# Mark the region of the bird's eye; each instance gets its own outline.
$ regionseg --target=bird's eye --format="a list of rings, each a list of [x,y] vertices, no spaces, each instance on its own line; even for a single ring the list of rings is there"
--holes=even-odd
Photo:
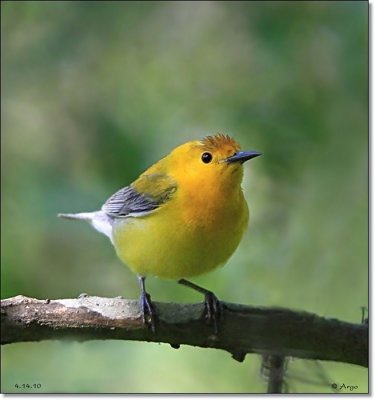
[[[211,162],[212,158],[212,154],[208,152],[206,152],[202,154],[201,158],[202,162],[206,163],[206,164]]]

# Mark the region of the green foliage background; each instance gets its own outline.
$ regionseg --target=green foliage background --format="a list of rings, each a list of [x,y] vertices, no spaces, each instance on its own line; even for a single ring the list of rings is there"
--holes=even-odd
[[[364,2],[40,2],[1,2],[2,87],[2,298],[20,294],[40,298],[76,297],[83,292],[101,296],[135,298],[140,294],[135,276],[119,262],[108,240],[84,224],[57,220],[56,213],[97,210],[106,198],[180,143],[220,131],[234,136],[245,149],[258,149],[265,154],[245,166],[244,190],[251,209],[251,225],[239,249],[224,268],[194,280],[228,301],[259,305],[291,307],[353,322],[360,322],[360,307],[368,303],[368,4]],[[177,392],[265,392],[265,383],[260,376],[260,358],[249,354],[242,365],[223,352],[186,347],[176,350],[164,345],[130,342],[84,342],[45,342],[8,345],[2,348],[2,391],[16,392],[15,383],[42,383],[41,392]],[[288,390],[302,392],[330,392],[329,384],[311,385],[299,378],[317,380],[313,362],[290,360]],[[335,363],[321,363],[332,382],[357,385],[356,393],[367,392],[367,369]],[[197,302],[200,296],[172,282],[148,279],[148,288],[155,300]]]

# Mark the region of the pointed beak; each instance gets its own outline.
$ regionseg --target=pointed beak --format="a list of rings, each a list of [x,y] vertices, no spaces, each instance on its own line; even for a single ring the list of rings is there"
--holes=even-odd
[[[231,163],[238,162],[242,164],[243,163],[246,161],[261,155],[263,153],[261,153],[257,151],[240,151],[234,154],[234,155],[227,158],[224,160],[228,163]]]

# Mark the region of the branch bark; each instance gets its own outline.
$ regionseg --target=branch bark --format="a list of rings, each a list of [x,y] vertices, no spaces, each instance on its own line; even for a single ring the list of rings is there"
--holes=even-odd
[[[178,304],[154,302],[158,315],[157,331],[154,335],[143,323],[139,308],[138,301],[119,298],[104,298],[82,295],[77,299],[41,300],[20,296],[1,301],[1,344],[54,339],[94,340],[103,339],[118,339],[168,343],[177,348],[182,344],[227,350],[237,361],[243,361],[247,353],[271,354],[301,358],[337,361],[368,367],[368,324],[354,324],[334,319],[327,319],[307,312],[278,308],[251,307],[237,304],[223,303],[223,314],[218,336],[213,335],[212,327],[205,322],[203,304]]]

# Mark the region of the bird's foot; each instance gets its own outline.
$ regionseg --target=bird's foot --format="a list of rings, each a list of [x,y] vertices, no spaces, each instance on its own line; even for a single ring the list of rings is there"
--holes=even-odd
[[[206,291],[204,295],[205,312],[207,321],[211,324],[213,325],[214,333],[216,336],[218,333],[218,325],[221,319],[222,315],[222,305],[214,293],[210,291]]]
[[[223,306],[214,293],[191,282],[185,279],[180,279],[177,283],[184,285],[193,289],[203,294],[204,295],[205,313],[206,318],[209,323],[213,325],[214,335],[216,336],[218,333],[218,325],[222,317],[222,312]]]
[[[152,302],[151,303],[151,298],[149,294],[146,292],[142,292],[140,298],[140,306],[142,314],[143,323],[149,327],[154,334],[156,331],[156,312]]]
[[[140,276],[138,277],[141,289],[140,302],[140,308],[142,313],[143,323],[149,327],[154,334],[156,331],[156,313],[155,308],[152,304],[150,295],[146,292],[145,283],[145,276]]]

